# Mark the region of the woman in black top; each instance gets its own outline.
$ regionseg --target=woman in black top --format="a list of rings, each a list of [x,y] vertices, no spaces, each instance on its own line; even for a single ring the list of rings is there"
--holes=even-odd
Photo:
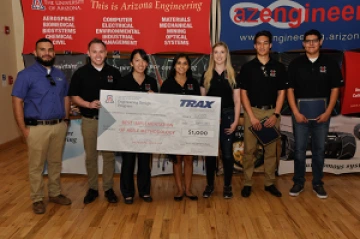
[[[151,180],[151,169],[150,165],[151,159],[151,154],[145,153],[138,153],[122,152],[122,161],[120,183],[120,189],[126,204],[132,204],[135,192],[134,185],[134,172],[136,157],[136,155],[138,159],[137,182],[139,196],[146,202],[152,202],[152,197],[150,196]],[[146,92],[158,92],[158,88],[156,80],[145,73],[149,64],[149,57],[143,49],[136,49],[131,53],[130,62],[133,71],[121,79],[118,86],[118,90]]]
[[[174,57],[172,66],[169,75],[168,79],[161,85],[161,93],[180,94],[189,95],[200,95],[200,88],[198,83],[192,76],[191,66],[191,62],[189,58],[186,54],[181,53]],[[178,190],[174,198],[175,201],[181,201],[184,195],[185,196],[192,200],[196,200],[199,198],[191,192],[191,187],[192,178],[193,170],[193,156],[187,155],[170,155],[170,157],[173,162],[173,171],[175,180]],[[182,181],[181,177],[182,173],[182,161],[184,161],[184,177],[185,191],[182,185]]]
[[[223,197],[227,199],[232,198],[233,194],[231,184],[234,163],[233,150],[233,144],[234,132],[238,124],[240,113],[240,90],[238,85],[235,80],[235,73],[231,63],[229,50],[226,44],[222,42],[217,42],[212,48],[212,52],[210,56],[209,65],[201,80],[201,95],[221,97],[221,112],[220,135],[221,158],[223,162],[224,174],[224,184]],[[203,193],[203,197],[206,198],[210,197],[214,189],[214,179],[216,168],[216,157],[205,157],[207,182],[207,185]]]

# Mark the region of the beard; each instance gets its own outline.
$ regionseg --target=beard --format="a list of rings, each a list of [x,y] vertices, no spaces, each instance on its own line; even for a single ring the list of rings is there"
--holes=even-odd
[[[43,59],[39,57],[35,57],[36,61],[40,64],[46,67],[53,66],[55,61],[55,57],[54,57],[49,60],[43,60]]]

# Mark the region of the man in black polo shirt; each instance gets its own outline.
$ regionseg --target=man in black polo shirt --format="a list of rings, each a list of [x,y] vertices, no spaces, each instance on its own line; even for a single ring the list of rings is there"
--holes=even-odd
[[[272,44],[272,34],[268,31],[261,31],[256,34],[254,40],[254,48],[256,49],[257,57],[242,66],[238,79],[240,83],[241,95],[242,104],[245,110],[244,117],[245,121],[244,130],[244,162],[243,160],[245,182],[241,194],[244,197],[249,197],[251,193],[252,183],[252,176],[254,169],[254,153],[257,148],[257,139],[248,128],[252,126],[255,130],[259,130],[263,127],[271,127],[275,126],[279,129],[280,119],[280,113],[285,97],[285,90],[287,87],[286,70],[284,65],[273,59],[269,55]],[[276,143],[272,143],[265,146],[264,162],[265,176],[265,190],[270,192],[273,196],[281,197],[282,195],[275,186],[276,154]],[[262,127],[260,121],[266,117],[268,118]]]
[[[327,198],[327,194],[324,189],[322,180],[323,176],[325,141],[328,132],[331,114],[339,94],[339,87],[343,86],[343,80],[340,68],[337,62],[320,53],[320,48],[323,42],[322,36],[318,30],[310,30],[304,34],[303,46],[306,53],[291,62],[288,69],[289,78],[288,101],[293,113],[292,118],[294,132],[295,142],[294,176],[293,178],[294,184],[289,193],[292,196],[297,196],[304,190],[306,163],[306,155],[307,141],[311,133],[312,151],[312,167],[313,179],[312,181],[313,189],[319,198]],[[307,119],[304,115],[300,113],[296,102],[300,99],[312,99],[314,98],[326,98],[328,103],[325,112],[321,114],[314,120]]]
[[[120,71],[115,68],[106,64],[105,61],[107,55],[106,46],[103,41],[95,38],[88,45],[88,54],[90,58],[90,62],[76,71],[73,76],[70,84],[69,95],[74,103],[79,106],[82,116],[82,131],[86,156],[86,166],[88,177],[89,189],[84,199],[85,204],[93,202],[98,196],[98,151],[96,150],[97,140],[98,118],[98,110],[101,106],[99,99],[101,89],[108,90],[114,90],[121,77]],[[115,166],[115,157],[113,152],[106,151],[102,151],[103,163],[103,188],[105,192],[105,196],[110,203],[116,203],[118,200],[113,190],[113,178]]]

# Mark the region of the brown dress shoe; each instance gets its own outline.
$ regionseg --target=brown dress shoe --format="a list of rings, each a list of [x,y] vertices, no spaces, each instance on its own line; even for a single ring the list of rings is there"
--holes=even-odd
[[[39,202],[34,202],[32,206],[33,212],[36,214],[44,214],[45,212],[45,206],[43,202],[44,201],[37,201]]]
[[[49,197],[49,202],[51,202],[63,205],[70,205],[72,203],[70,199],[61,194],[55,197]]]

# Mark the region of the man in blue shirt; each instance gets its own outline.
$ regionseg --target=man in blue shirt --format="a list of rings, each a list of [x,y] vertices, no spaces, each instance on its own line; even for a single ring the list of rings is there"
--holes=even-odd
[[[39,214],[45,213],[43,182],[43,171],[45,163],[47,160],[48,178],[48,187],[49,201],[63,205],[67,205],[71,204],[71,200],[61,194],[60,177],[62,162],[62,154],[66,135],[70,104],[67,96],[68,84],[64,74],[59,70],[53,67],[55,56],[53,43],[49,39],[43,38],[36,41],[36,49],[33,51],[36,58],[36,63],[29,67],[19,72],[12,91],[12,99],[14,115],[17,123],[28,144],[29,164],[29,178],[31,189],[31,198],[33,202],[33,209],[34,213]]]

